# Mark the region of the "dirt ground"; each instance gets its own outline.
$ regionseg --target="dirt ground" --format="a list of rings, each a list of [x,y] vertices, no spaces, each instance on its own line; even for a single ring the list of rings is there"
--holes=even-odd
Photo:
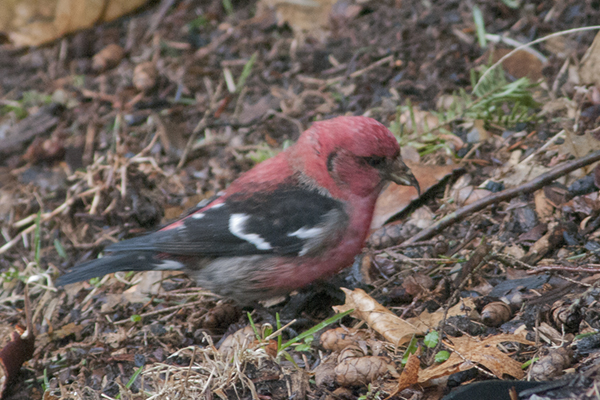
[[[16,325],[25,326],[27,307],[36,333],[34,352],[5,394],[6,399],[139,399],[196,398],[285,399],[440,399],[459,384],[496,378],[563,382],[526,398],[599,398],[600,336],[599,280],[600,172],[591,159],[569,167],[600,148],[596,129],[600,111],[600,87],[575,79],[596,31],[578,31],[534,46],[541,56],[521,53],[504,63],[505,76],[489,74],[502,91],[472,94],[474,80],[514,44],[494,43],[503,34],[523,44],[563,30],[592,26],[600,19],[600,3],[593,1],[536,2],[478,1],[488,37],[486,49],[479,42],[472,3],[460,1],[338,1],[325,26],[304,34],[262,1],[154,1],[130,15],[36,48],[15,49],[8,42],[0,46],[0,313],[5,339]],[[56,289],[53,281],[71,265],[97,257],[108,244],[158,228],[226,187],[236,176],[290,144],[314,121],[341,115],[369,115],[396,133],[426,193],[388,191],[378,208],[373,234],[357,263],[329,281],[316,283],[285,298],[246,308],[203,291],[184,275],[161,273],[122,273]],[[347,316],[325,328],[362,328],[324,337],[322,328],[284,350],[270,332],[293,321],[279,336],[285,343],[336,314],[332,306],[359,308],[376,300],[385,311]],[[414,329],[395,337],[398,321],[377,319],[389,314],[411,322]],[[250,320],[258,327],[237,334],[243,344],[229,342]],[[441,228],[435,224],[455,211],[460,215]],[[361,298],[352,307],[342,286]],[[428,329],[415,328],[426,316],[432,321]],[[476,357],[488,351],[493,363]],[[454,355],[441,364],[442,350]],[[420,346],[420,359],[407,357]],[[443,341],[426,334],[438,330]],[[25,285],[31,304],[25,305]]]

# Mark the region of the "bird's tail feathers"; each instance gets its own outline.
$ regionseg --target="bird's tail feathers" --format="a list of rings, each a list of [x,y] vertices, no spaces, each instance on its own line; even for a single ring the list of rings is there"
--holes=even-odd
[[[173,260],[163,260],[158,258],[156,252],[141,252],[118,253],[109,254],[101,258],[85,262],[74,266],[56,280],[55,285],[62,286],[121,271],[139,271],[162,270],[180,270],[184,268],[184,264]]]

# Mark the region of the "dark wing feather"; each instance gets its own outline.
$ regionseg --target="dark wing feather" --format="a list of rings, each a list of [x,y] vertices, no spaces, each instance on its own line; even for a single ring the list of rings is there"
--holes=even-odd
[[[317,253],[322,247],[338,239],[348,224],[348,216],[342,203],[318,192],[297,187],[280,187],[275,191],[266,193],[259,192],[248,195],[231,195],[223,203],[197,211],[181,221],[149,235],[120,242],[110,246],[105,250],[113,252],[148,250],[180,255],[217,257],[262,254],[297,255],[309,255]]]
[[[121,271],[137,271],[160,270],[179,270],[184,268],[185,264],[175,260],[162,260],[156,257],[158,253],[149,251],[151,252],[122,252],[113,254],[76,265],[70,268],[54,282],[57,286],[61,286]]]

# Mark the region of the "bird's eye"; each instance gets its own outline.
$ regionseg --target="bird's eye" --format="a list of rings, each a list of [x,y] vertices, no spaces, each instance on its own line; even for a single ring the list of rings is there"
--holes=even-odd
[[[375,168],[379,168],[380,167],[384,164],[386,160],[385,157],[376,156],[372,156],[370,157],[364,157],[365,162],[370,166]]]

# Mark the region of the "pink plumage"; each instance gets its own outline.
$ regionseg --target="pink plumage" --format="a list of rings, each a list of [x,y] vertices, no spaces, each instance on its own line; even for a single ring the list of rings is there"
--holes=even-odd
[[[228,187],[224,194],[186,217],[148,235],[123,241],[107,247],[105,256],[73,267],[56,282],[59,286],[119,271],[180,270],[194,278],[201,287],[245,303],[286,293],[332,275],[351,264],[353,259],[361,250],[368,233],[376,199],[387,181],[418,187],[417,181],[401,160],[398,143],[388,129],[375,120],[364,117],[340,117],[316,123],[301,135],[296,144],[243,174]]]

